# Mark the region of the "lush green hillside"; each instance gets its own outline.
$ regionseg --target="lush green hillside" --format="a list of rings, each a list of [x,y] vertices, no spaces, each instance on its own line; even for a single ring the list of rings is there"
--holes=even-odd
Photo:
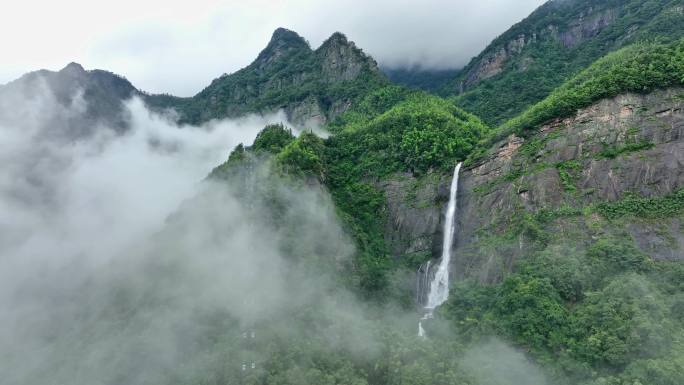
[[[550,96],[515,118],[504,124],[503,129],[520,134],[552,119],[566,117],[598,100],[629,92],[646,93],[658,88],[664,88],[684,84],[684,39],[669,45],[648,43],[634,45],[610,54],[596,62],[550,94]]]
[[[681,1],[556,0],[548,3],[500,37],[457,76],[448,99],[389,83],[370,58],[338,32],[314,51],[297,33],[280,28],[253,64],[233,74],[223,76],[192,98],[147,94],[147,102],[156,109],[175,108],[184,123],[283,109],[296,123],[323,124],[330,136],[323,138],[306,129],[298,133],[282,124],[265,126],[253,142],[240,144],[208,175],[207,190],[185,203],[144,251],[132,250],[127,261],[140,275],[128,280],[128,266],[113,278],[108,273],[92,279],[92,288],[102,280],[105,294],[83,289],[78,300],[104,310],[93,317],[76,306],[75,336],[85,344],[103,337],[119,353],[119,336],[154,338],[147,314],[167,314],[179,304],[192,324],[164,320],[163,327],[184,332],[177,356],[152,382],[179,384],[284,384],[669,385],[684,384],[684,175],[681,171],[684,160],[684,48]],[[416,272],[439,255],[443,211],[455,163],[465,161],[458,198],[459,214],[450,300],[424,323],[429,338],[416,336],[420,307],[414,295]],[[94,104],[100,114],[136,90],[122,78],[71,66],[57,78],[97,83],[88,95],[104,102]],[[200,288],[185,280],[186,268],[219,298],[232,297],[225,307],[204,306]],[[224,268],[225,253],[250,266],[250,274],[213,275],[214,264]],[[144,353],[116,357],[137,370],[156,361]],[[60,333],[45,333],[59,348],[81,350]],[[410,78],[405,72],[400,81],[433,87],[432,78]],[[241,290],[225,295],[232,286],[213,277],[233,278]],[[67,365],[58,371],[57,381],[72,376]],[[113,89],[109,99],[98,93],[106,87]],[[126,373],[108,373],[112,379],[126,379]],[[155,258],[136,258],[138,253],[151,253]]]
[[[391,293],[388,279],[392,270],[400,267],[388,254],[382,232],[385,218],[380,214],[384,205],[384,194],[374,183],[395,173],[409,172],[414,175],[440,172],[452,169],[456,161],[465,159],[476,144],[490,130],[480,120],[441,98],[417,91],[411,91],[394,86],[380,89],[370,94],[337,119],[329,128],[335,133],[325,140],[318,139],[314,134],[304,132],[295,140],[282,140],[288,136],[287,130],[279,126],[266,127],[249,151],[259,153],[261,148],[270,148],[275,155],[276,164],[287,173],[317,180],[330,190],[340,214],[357,240],[359,249],[354,272],[362,296],[379,298],[406,293]],[[241,159],[245,147],[237,147],[226,163],[215,170],[212,175],[229,175],[237,160]],[[278,144],[263,144],[264,137],[275,138]],[[410,269],[418,268],[411,263]]]
[[[549,1],[532,14],[496,39],[461,71],[458,77],[443,89],[444,95],[456,95],[456,102],[467,110],[476,114],[489,124],[499,124],[517,115],[533,104],[541,100],[557,87],[597,59],[610,52],[633,42],[648,40],[670,41],[680,38],[684,32],[684,16],[681,1],[675,0],[624,1],[620,0],[601,1],[577,0]]]
[[[594,63],[551,93],[547,98],[531,107],[520,115],[508,121],[492,132],[473,154],[471,161],[487,152],[493,143],[511,134],[526,136],[532,135],[535,128],[554,119],[560,119],[574,114],[578,109],[586,107],[600,99],[612,97],[626,92],[647,93],[655,89],[676,86],[684,84],[684,38],[669,44],[653,43],[638,43],[607,55]]]
[[[372,304],[395,302],[411,309],[413,297],[403,284],[429,255],[416,259],[391,259],[383,232],[385,222],[395,220],[385,211],[389,200],[378,182],[395,178],[398,172],[420,184],[436,183],[435,175],[448,174],[455,164],[512,132],[526,138],[524,144],[502,160],[483,158],[478,163],[496,170],[500,162],[511,162],[507,172],[465,193],[480,204],[487,201],[487,194],[509,185],[513,196],[502,195],[492,204],[505,210],[509,200],[518,201],[501,217],[498,212],[479,213],[493,224],[477,233],[475,242],[483,251],[499,253],[526,245],[500,278],[486,284],[472,276],[455,283],[446,306],[439,311],[438,320],[428,325],[431,339],[417,340],[410,326],[378,316],[372,322],[383,337],[384,359],[356,362],[350,352],[326,353],[332,362],[323,363],[310,357],[311,348],[297,350],[300,359],[311,360],[304,372],[291,372],[290,347],[271,354],[273,364],[283,369],[269,374],[289,382],[322,376],[360,383],[452,383],[478,384],[505,383],[490,376],[478,377],[478,371],[469,366],[473,347],[489,346],[488,338],[494,335],[520,348],[542,368],[539,377],[532,374],[537,369],[510,364],[509,375],[526,384],[680,384],[684,378],[684,353],[681,303],[684,295],[681,261],[657,260],[637,243],[630,230],[684,220],[682,190],[648,196],[628,193],[619,199],[605,200],[597,193],[579,187],[580,174],[602,161],[617,168],[625,161],[658,163],[660,154],[673,146],[670,139],[655,143],[639,138],[671,138],[656,133],[664,127],[654,116],[670,116],[659,111],[640,110],[633,118],[648,122],[649,127],[623,128],[610,139],[587,148],[585,155],[551,163],[559,150],[545,150],[546,145],[582,147],[562,130],[539,132],[538,128],[551,120],[566,117],[601,100],[630,92],[645,95],[684,85],[683,41],[666,44],[641,42],[600,59],[553,92],[550,96],[494,131],[447,100],[399,87],[385,87],[369,94],[328,126],[333,135],[323,140],[308,132],[296,138],[283,126],[266,127],[251,148],[237,147],[226,164],[216,169],[213,176],[226,177],[248,158],[267,156],[279,173],[328,187],[340,217],[358,245],[352,265],[346,267],[343,284]],[[559,190],[560,202],[542,201],[543,208],[526,207],[525,191]],[[678,101],[645,96],[658,106]],[[489,357],[504,348],[486,350]],[[555,178],[543,176],[555,169]],[[598,114],[599,121],[612,122]]]
[[[667,170],[664,159],[681,148],[681,140],[667,135],[681,125],[681,88],[684,84],[684,39],[670,44],[640,43],[607,55],[552,92],[548,97],[500,127],[483,145],[488,155],[477,162],[486,167],[507,170],[503,175],[483,177],[468,193],[476,207],[467,213],[477,212],[492,197],[497,197],[496,206],[509,208],[494,219],[484,215],[486,225],[465,252],[472,260],[494,254],[507,271],[494,284],[484,285],[474,277],[455,286],[443,315],[454,321],[463,339],[492,334],[502,335],[524,347],[539,361],[571,383],[590,384],[681,384],[684,366],[680,307],[682,256],[676,240],[682,229],[665,230],[667,223],[680,223],[684,214],[681,181],[677,172],[652,182],[639,176],[644,168]],[[672,251],[666,259],[643,236],[657,231],[672,242],[662,246]],[[524,138],[521,145],[505,155],[493,155],[502,148],[500,140],[513,133]],[[504,253],[518,253],[516,258],[505,257]]]

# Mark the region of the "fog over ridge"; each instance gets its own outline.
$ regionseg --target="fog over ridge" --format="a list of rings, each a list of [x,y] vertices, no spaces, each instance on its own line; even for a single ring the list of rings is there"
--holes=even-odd
[[[130,117],[130,129],[122,135],[105,127],[96,127],[91,134],[74,136],[56,130],[83,112],[86,101],[76,96],[68,107],[57,102],[50,92],[39,92],[25,99],[22,95],[4,96],[0,116],[0,160],[7,166],[0,169],[0,256],[0,369],[11,383],[44,383],[48,379],[76,384],[109,383],[125,378],[126,383],[136,384],[166,378],[166,371],[188,361],[193,349],[182,346],[203,334],[204,318],[223,311],[232,315],[226,318],[249,324],[267,318],[289,303],[283,293],[298,291],[297,301],[309,301],[320,285],[309,279],[308,285],[295,288],[284,280],[290,267],[284,266],[277,247],[283,236],[268,226],[268,216],[260,201],[246,207],[236,196],[232,186],[203,181],[211,169],[224,161],[236,143],[250,143],[265,124],[286,122],[283,113],[209,122],[202,126],[177,126],[172,118],[150,112],[137,97],[125,103]],[[306,214],[308,225],[343,259],[353,250],[336,223],[328,199],[319,191],[295,191],[283,186],[277,195],[288,202],[292,212]],[[267,175],[255,174],[260,184]]]
[[[209,122],[201,126],[178,126],[173,115],[150,112],[138,97],[124,103],[129,129],[123,133],[104,124],[74,133],[70,124],[81,121],[88,102],[78,90],[69,105],[62,104],[47,89],[29,94],[1,95],[0,108],[0,219],[0,373],[7,384],[113,384],[186,383],[209,376],[218,384],[241,378],[247,365],[258,373],[283,341],[315,341],[323,346],[322,355],[343,353],[359,362],[372,363],[383,358],[384,327],[415,329],[415,314],[392,303],[379,307],[359,299],[344,282],[344,273],[353,263],[354,243],[339,220],[330,195],[322,184],[305,183],[274,172],[267,157],[254,159],[241,179],[218,181],[204,179],[212,168],[222,163],[236,143],[250,144],[265,124],[287,122],[282,112]],[[484,353],[498,357],[492,362],[477,356],[472,361],[496,366],[499,360],[524,373],[532,366],[521,353],[505,346],[495,345]],[[437,319],[430,332],[450,334],[447,324]],[[243,350],[247,338],[255,340]]]

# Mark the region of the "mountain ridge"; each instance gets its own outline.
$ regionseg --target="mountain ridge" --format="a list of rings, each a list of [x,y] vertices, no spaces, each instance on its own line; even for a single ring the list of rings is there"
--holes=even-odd
[[[613,0],[598,2],[587,0],[557,0],[545,3],[526,18],[513,26],[494,40],[477,56],[470,61],[457,77],[443,87],[439,94],[453,96],[460,106],[474,113],[490,124],[498,124],[522,112],[531,105],[541,100],[555,88],[600,57],[614,50],[632,43],[655,38],[666,41],[673,41],[684,35],[684,20],[681,2],[674,0],[648,1],[650,2]]]
[[[461,383],[477,385],[494,383],[581,385],[681,384],[684,380],[684,102],[684,42],[638,42],[613,52],[621,43],[614,40],[575,62],[580,72],[569,71],[548,78],[549,95],[535,94],[525,99],[524,91],[540,83],[521,84],[521,100],[507,105],[515,84],[495,83],[508,76],[523,83],[541,60],[557,65],[561,59],[590,52],[586,45],[623,20],[607,6],[619,3],[611,0],[576,20],[571,17],[554,33],[545,22],[558,20],[557,8],[581,11],[584,0],[562,0],[546,4],[539,25],[549,36],[511,34],[483,65],[461,73],[478,103],[498,104],[520,112],[500,126],[490,126],[463,107],[463,99],[449,99],[389,84],[378,72],[376,63],[341,34],[334,34],[315,50],[295,32],[279,28],[254,62],[233,74],[219,77],[193,98],[142,95],[155,109],[176,108],[186,123],[282,108],[294,122],[325,125],[331,135],[323,139],[307,129],[297,136],[283,124],[265,126],[251,145],[240,144],[210,173],[211,187],[231,187],[259,221],[258,236],[267,228],[286,230],[278,238],[291,261],[309,274],[289,276],[288,280],[307,287],[320,266],[331,270],[329,291],[310,290],[313,300],[349,290],[369,312],[357,330],[350,308],[338,313],[338,296],[328,308],[309,300],[254,325],[230,321],[232,309],[208,314],[185,365],[180,365],[174,382],[220,384],[233,381],[270,384],[338,383],[365,384]],[[416,272],[429,277],[442,251],[444,213],[455,164],[464,161],[456,200],[458,213],[448,301],[423,323],[428,339],[416,336],[416,314],[425,310],[415,296]],[[171,283],[161,298],[183,291],[195,309],[197,299],[193,284],[186,290],[168,257],[194,265],[198,255],[164,242],[164,257],[143,272],[139,281],[154,288],[161,279]],[[305,193],[308,187],[329,197],[335,221],[354,242],[349,261],[339,261],[338,231],[318,236],[307,226],[296,228],[305,219],[314,219],[313,228],[319,227],[318,210],[290,211],[291,207],[318,199]],[[127,316],[156,305],[166,310],[173,302],[141,301],[134,291],[112,296],[106,314],[118,316],[113,340],[118,344],[120,327],[128,328]],[[202,224],[218,208],[233,210],[224,196],[211,205],[185,206]],[[480,348],[494,337],[512,346],[501,356]],[[222,239],[241,227],[220,223],[205,237]],[[88,75],[78,64],[69,64],[62,75],[67,80]],[[248,290],[238,290],[235,304],[254,305],[244,297]],[[667,0],[644,3],[660,23],[654,4],[673,4]],[[502,368],[504,382],[491,379],[492,368]],[[222,262],[228,249],[225,244],[212,255]],[[191,234],[181,221],[173,237]],[[472,91],[496,84],[491,95]],[[537,376],[528,376],[532,362],[541,368]],[[244,288],[256,282],[247,274]],[[510,356],[528,365],[510,364]],[[351,338],[353,347],[338,344]],[[212,289],[222,282],[207,280]],[[199,273],[200,281],[213,276]],[[343,327],[330,328],[339,319]]]
[[[251,64],[231,74],[214,79],[211,84],[190,99],[151,95],[146,99],[153,108],[173,108],[181,112],[181,120],[195,123],[211,119],[237,116],[247,113],[257,113],[283,109],[291,123],[302,126],[310,125],[319,126],[330,121],[342,112],[346,111],[354,100],[376,87],[389,82],[379,70],[375,61],[339,32],[334,33],[313,51],[305,40],[295,32],[284,28],[278,28],[266,47]]]
[[[305,39],[295,32],[284,28],[277,28],[268,43],[250,65],[230,74],[225,74],[213,80],[209,85],[192,97],[178,97],[167,94],[150,94],[138,89],[122,76],[103,70],[85,70],[80,64],[72,62],[59,71],[40,70],[28,73],[0,87],[0,97],[18,91],[27,94],[40,94],[39,87],[46,86],[62,105],[69,106],[78,98],[78,92],[84,91],[86,111],[81,122],[71,121],[72,131],[85,132],[92,130],[94,126],[111,126],[118,132],[126,131],[128,124],[123,102],[133,96],[141,97],[152,110],[159,112],[172,109],[180,122],[198,124],[211,119],[233,118],[252,113],[267,113],[284,110],[288,119],[295,125],[318,127],[332,120],[350,107],[353,102],[375,88],[388,83],[375,61],[339,32],[334,33],[313,51]]]
[[[10,104],[22,102],[18,98],[24,101],[35,99],[53,98],[56,103],[65,108],[71,108],[76,104],[83,103],[75,109],[82,112],[71,116],[55,116],[50,132],[54,134],[64,133],[68,137],[90,136],[99,127],[108,127],[119,133],[127,131],[129,118],[123,104],[130,97],[143,95],[126,78],[105,70],[85,70],[79,63],[71,62],[59,71],[40,70],[28,73],[0,87],[0,105],[7,107],[3,118],[11,121],[26,118],[22,113],[27,111]]]

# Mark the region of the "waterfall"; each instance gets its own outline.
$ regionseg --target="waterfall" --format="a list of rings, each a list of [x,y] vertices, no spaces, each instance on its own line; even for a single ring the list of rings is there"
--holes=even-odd
[[[418,327],[418,332],[419,336],[424,336],[425,332],[422,326],[422,321],[431,318],[434,309],[442,304],[447,300],[449,292],[449,267],[452,255],[453,242],[455,233],[455,220],[457,205],[458,182],[460,170],[462,163],[458,163],[455,167],[450,189],[450,194],[444,223],[442,253],[439,265],[429,285],[426,298],[418,298],[424,305],[426,312],[420,320]],[[420,270],[418,274],[419,280],[423,276],[430,277],[430,264],[428,261],[424,275]],[[421,293],[422,289],[417,287],[419,297],[424,297]]]
[[[426,303],[428,296],[430,285],[431,278],[430,274],[431,270],[430,269],[432,261],[429,260],[425,263],[420,265],[417,275],[416,290],[416,304],[422,304]]]

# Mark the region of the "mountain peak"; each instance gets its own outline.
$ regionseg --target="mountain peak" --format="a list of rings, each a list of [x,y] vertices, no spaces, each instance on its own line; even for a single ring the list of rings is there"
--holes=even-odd
[[[280,27],[275,30],[268,44],[265,49],[261,51],[256,61],[261,66],[267,65],[280,58],[294,51],[306,50],[309,51],[310,49],[308,42],[296,32]]]
[[[80,75],[85,73],[86,72],[84,68],[79,63],[73,62],[71,62],[68,64],[61,70],[59,72],[72,75]]]
[[[271,38],[271,42],[280,40],[291,41],[300,41],[305,42],[305,40],[296,32],[287,28],[279,27],[273,33]]]
[[[336,32],[334,32],[327,40],[327,41],[331,41],[343,43],[348,43],[347,36],[342,33],[338,31]]]
[[[270,47],[275,48],[304,48],[309,49],[309,45],[307,41],[296,32],[285,28],[280,27],[276,29],[273,33],[268,45],[266,49]]]
[[[331,36],[326,39],[321,45],[319,49],[327,49],[330,47],[339,47],[350,46],[355,47],[355,44],[347,39],[346,35],[340,32],[334,32]]]
[[[330,82],[335,82],[354,79],[359,76],[362,72],[368,70],[382,77],[375,61],[364,53],[361,49],[357,48],[353,41],[349,41],[345,35],[339,32],[335,32],[316,50],[316,54],[322,59],[322,69],[326,79]]]

